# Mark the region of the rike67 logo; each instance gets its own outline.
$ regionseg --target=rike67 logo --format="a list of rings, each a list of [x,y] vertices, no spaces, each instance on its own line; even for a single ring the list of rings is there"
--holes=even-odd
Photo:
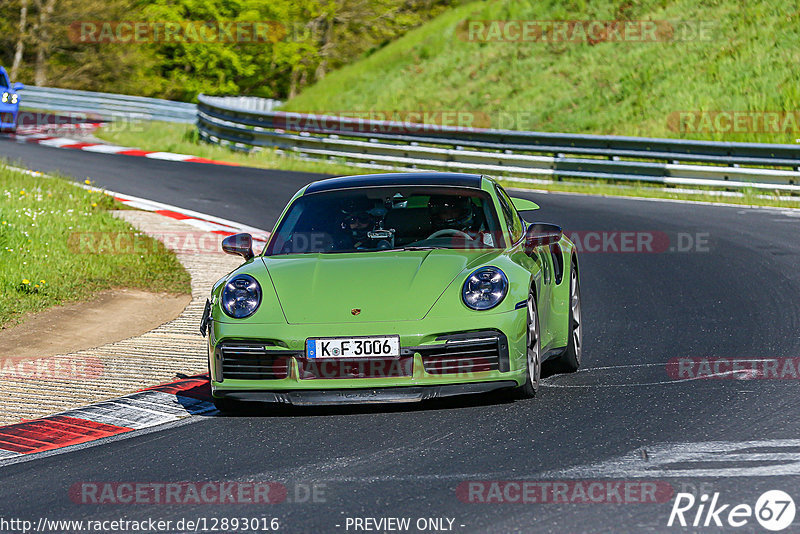
[[[667,525],[671,526],[714,527],[742,527],[749,524],[754,519],[765,529],[772,531],[781,531],[790,526],[795,518],[796,510],[795,504],[791,496],[780,490],[771,490],[762,494],[757,500],[754,507],[748,504],[742,503],[734,505],[721,502],[719,491],[710,496],[704,493],[698,500],[692,493],[677,493]]]

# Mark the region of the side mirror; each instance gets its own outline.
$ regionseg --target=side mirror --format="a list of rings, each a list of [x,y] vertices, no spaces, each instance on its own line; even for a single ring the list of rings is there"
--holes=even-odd
[[[546,223],[533,223],[528,228],[525,238],[525,249],[529,254],[534,252],[535,248],[541,246],[548,246],[560,241],[563,234],[562,228],[558,225]]]
[[[246,261],[251,259],[255,256],[252,247],[252,236],[247,233],[240,233],[225,238],[222,242],[222,249],[225,253],[242,256]]]
[[[19,91],[25,89],[25,85],[19,82],[15,82],[17,83],[12,84],[12,90],[16,92],[17,91]]]
[[[527,199],[516,197],[511,197],[512,203],[517,211],[527,211],[540,209],[540,207],[535,203]]]

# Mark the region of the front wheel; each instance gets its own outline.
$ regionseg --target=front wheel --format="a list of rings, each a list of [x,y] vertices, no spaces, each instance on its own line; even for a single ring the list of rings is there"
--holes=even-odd
[[[531,291],[526,305],[527,311],[526,354],[526,382],[520,387],[513,390],[515,397],[519,399],[534,398],[538,390],[541,374],[541,348],[539,322],[535,297]]]
[[[581,364],[582,352],[582,318],[580,284],[575,263],[573,261],[571,269],[570,292],[569,338],[568,345],[564,352],[556,361],[560,371],[565,372],[573,372],[577,371]]]

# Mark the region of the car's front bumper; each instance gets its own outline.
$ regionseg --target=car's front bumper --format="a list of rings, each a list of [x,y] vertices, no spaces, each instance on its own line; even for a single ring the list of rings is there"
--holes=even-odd
[[[485,393],[505,389],[510,389],[519,385],[513,380],[422,386],[409,386],[362,389],[303,390],[291,391],[215,391],[215,397],[231,399],[242,402],[264,402],[305,406],[393,403],[420,402],[425,400],[463,395]]]
[[[4,104],[0,103],[0,129],[7,130],[14,129],[16,126],[18,113],[19,109],[17,104]]]
[[[486,315],[465,325],[463,319],[308,325],[261,325],[216,321],[212,322],[209,339],[209,363],[212,391],[215,397],[297,404],[327,404],[419,401],[431,398],[482,392],[522,385],[526,377],[525,351],[526,319],[525,309]],[[394,335],[400,335],[401,355],[393,358],[309,359],[304,350],[307,338],[318,337]]]

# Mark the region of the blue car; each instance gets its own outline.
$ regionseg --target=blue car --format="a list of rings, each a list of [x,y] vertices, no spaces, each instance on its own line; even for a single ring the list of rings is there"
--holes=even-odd
[[[15,83],[12,85],[4,68],[0,65],[0,132],[15,132],[20,102],[18,92],[23,89],[24,85],[20,83]]]

